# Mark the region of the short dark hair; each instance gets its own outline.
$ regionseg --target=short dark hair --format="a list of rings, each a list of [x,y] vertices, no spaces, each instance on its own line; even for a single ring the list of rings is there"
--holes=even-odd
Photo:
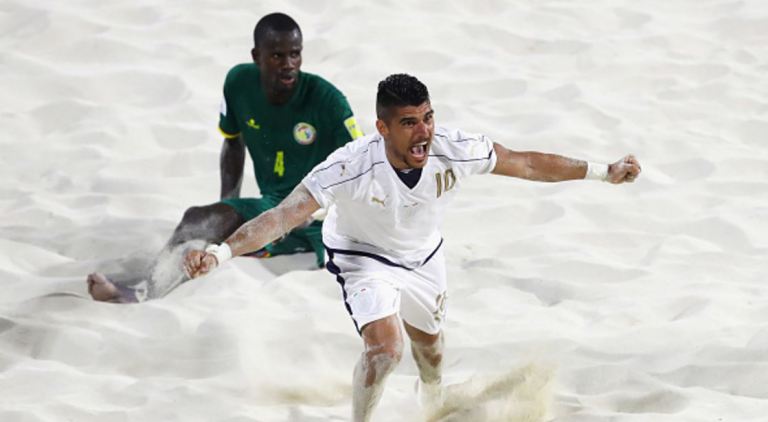
[[[393,107],[418,106],[430,100],[428,91],[426,86],[416,78],[407,74],[392,74],[380,82],[379,81],[376,102],[376,111],[378,119],[386,119],[389,110]]]
[[[283,13],[276,12],[264,16],[259,20],[254,29],[253,33],[254,47],[258,48],[260,43],[269,31],[282,32],[290,32],[296,30],[301,36],[301,30],[295,20]]]

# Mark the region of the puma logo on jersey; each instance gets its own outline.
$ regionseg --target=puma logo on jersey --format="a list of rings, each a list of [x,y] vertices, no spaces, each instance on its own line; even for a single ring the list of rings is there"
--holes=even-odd
[[[256,123],[254,119],[252,118],[248,120],[246,124],[250,127],[254,129],[258,130],[260,129],[260,125]]]
[[[378,203],[384,207],[386,207],[385,200],[386,202],[386,197],[383,199],[378,198],[372,195],[371,200],[374,203]]]

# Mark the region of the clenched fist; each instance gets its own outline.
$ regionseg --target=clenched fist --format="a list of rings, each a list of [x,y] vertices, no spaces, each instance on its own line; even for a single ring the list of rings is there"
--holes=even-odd
[[[606,181],[614,184],[618,184],[626,182],[633,182],[641,172],[641,167],[638,160],[632,155],[628,155],[618,161],[609,165]]]
[[[199,277],[208,273],[218,266],[218,262],[216,256],[202,250],[192,250],[186,254],[184,262],[184,271],[192,279]]]

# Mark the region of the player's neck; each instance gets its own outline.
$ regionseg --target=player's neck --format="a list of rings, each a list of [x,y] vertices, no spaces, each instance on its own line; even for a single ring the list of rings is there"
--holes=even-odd
[[[268,102],[272,105],[279,106],[287,104],[293,96],[293,90],[284,92],[277,92],[265,90],[265,96]]]
[[[388,147],[385,150],[387,160],[392,167],[396,170],[401,171],[408,170],[412,168],[406,163],[404,159],[397,157],[397,154],[393,153]]]
[[[276,89],[274,86],[268,86],[262,80],[262,90],[269,104],[276,106],[281,106],[286,104],[290,101],[294,94],[297,88],[297,84],[294,84],[294,86],[287,90]]]

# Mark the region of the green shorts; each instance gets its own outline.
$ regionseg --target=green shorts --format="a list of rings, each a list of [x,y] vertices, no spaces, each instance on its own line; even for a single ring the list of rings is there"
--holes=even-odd
[[[318,221],[313,221],[309,226],[291,231],[288,235],[276,242],[271,243],[263,248],[270,256],[290,254],[313,251],[315,253],[318,267],[324,267],[325,253],[322,238],[322,222]],[[264,212],[276,206],[281,200],[266,197],[264,198],[235,198],[222,200],[221,202],[234,208],[237,213],[246,221],[250,220]]]

